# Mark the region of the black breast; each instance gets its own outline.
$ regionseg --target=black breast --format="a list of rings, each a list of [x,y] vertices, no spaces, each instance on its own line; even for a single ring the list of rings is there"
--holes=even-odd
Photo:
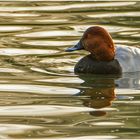
[[[75,66],[74,71],[76,73],[84,73],[99,74],[120,74],[122,73],[122,69],[118,61],[119,60],[114,59],[114,60],[107,62],[109,61],[101,61],[93,60],[90,55],[88,55],[86,56],[79,61]]]

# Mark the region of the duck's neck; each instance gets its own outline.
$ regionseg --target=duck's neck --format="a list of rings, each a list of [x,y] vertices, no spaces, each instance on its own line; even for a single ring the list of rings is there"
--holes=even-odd
[[[92,54],[91,54],[94,60],[95,59],[99,61],[112,61],[114,59],[115,55],[115,48],[113,47],[108,48],[106,47],[102,47],[102,49],[99,49],[96,53]]]

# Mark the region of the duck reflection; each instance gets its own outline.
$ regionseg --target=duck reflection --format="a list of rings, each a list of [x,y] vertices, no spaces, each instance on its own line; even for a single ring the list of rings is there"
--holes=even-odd
[[[115,99],[116,95],[115,97],[114,87],[110,88],[112,87],[102,87],[104,88],[100,87],[102,88],[94,88],[86,90],[85,90],[84,94],[90,97],[87,99],[83,99],[83,105],[89,107],[96,109],[100,109],[106,107],[111,106],[111,102]],[[106,114],[106,112],[104,111],[98,111],[100,110],[92,112],[89,114],[96,116],[101,116]]]
[[[89,113],[92,115],[95,116],[102,116],[106,114],[106,111],[100,110],[102,108],[106,107],[111,106],[112,102],[116,97],[115,92],[115,81],[116,77],[111,78],[109,77],[103,77],[95,76],[94,78],[92,74],[92,78],[90,75],[85,77],[84,75],[79,75],[79,79],[80,78],[85,81],[81,85],[86,88],[83,88],[79,94],[79,96],[85,96],[89,98],[86,98],[82,99],[83,103],[84,106],[89,107],[96,109],[98,110]]]
[[[115,81],[119,88],[126,88],[133,89],[131,88],[136,89],[140,89],[140,72],[137,72],[133,73],[124,73],[120,79],[116,80]]]

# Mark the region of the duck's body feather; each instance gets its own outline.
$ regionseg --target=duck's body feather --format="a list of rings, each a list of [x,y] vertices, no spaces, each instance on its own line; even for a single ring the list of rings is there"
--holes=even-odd
[[[111,61],[99,61],[92,59],[92,56],[90,55],[88,55],[82,58],[75,66],[74,71],[77,73],[86,73],[103,74],[120,74],[122,72],[135,72],[140,71],[140,49],[135,47],[121,46],[116,46],[115,59]]]
[[[108,62],[106,61],[99,61],[92,59],[92,56],[90,55],[88,55],[84,57],[75,65],[74,72],[77,73],[84,73],[99,74],[120,74],[122,73],[122,69],[118,61],[119,60],[114,59],[114,60]]]
[[[133,72],[140,71],[140,48],[125,46],[116,46],[116,50],[115,59],[117,59],[120,64],[122,68],[122,72]]]

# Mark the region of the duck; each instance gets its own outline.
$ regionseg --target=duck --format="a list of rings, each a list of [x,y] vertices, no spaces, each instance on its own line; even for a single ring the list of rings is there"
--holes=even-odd
[[[72,47],[66,49],[66,52],[70,52],[78,50],[85,50],[89,52],[89,54],[81,59],[79,61],[75,66],[74,68],[74,72],[77,73],[82,73],[101,74],[120,74],[128,72],[135,72],[140,71],[140,48],[136,47],[126,46],[119,46],[115,45],[111,36],[108,31],[104,28],[100,26],[92,26],[88,28],[87,28],[85,32],[83,34],[81,38],[77,44]]]

